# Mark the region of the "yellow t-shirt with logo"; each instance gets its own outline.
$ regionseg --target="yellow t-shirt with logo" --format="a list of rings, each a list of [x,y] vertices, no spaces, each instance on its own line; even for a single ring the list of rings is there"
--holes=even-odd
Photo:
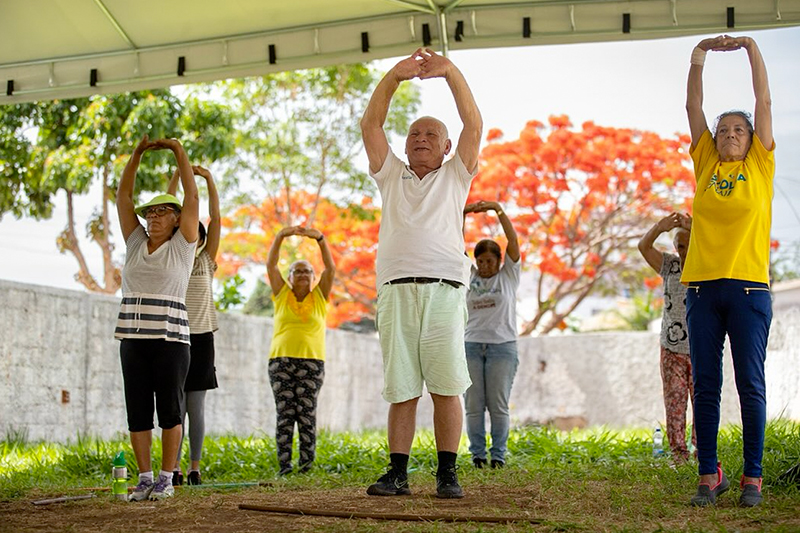
[[[752,142],[744,161],[722,162],[710,132],[706,130],[691,153],[697,182],[697,189],[693,204],[693,220],[689,247],[681,281],[685,283],[721,279],[733,279],[765,283],[769,284],[769,264],[774,168],[774,144],[771,150],[766,149],[755,133]]]
[[[269,357],[271,358],[286,357],[325,361],[325,322],[327,311],[327,303],[318,285],[299,303],[288,284],[284,284],[277,296],[273,295],[272,299],[274,303],[274,328]]]

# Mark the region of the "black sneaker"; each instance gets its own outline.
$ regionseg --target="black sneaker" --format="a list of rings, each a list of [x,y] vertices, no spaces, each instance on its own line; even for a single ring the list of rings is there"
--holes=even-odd
[[[368,487],[366,494],[376,496],[387,496],[410,495],[411,493],[408,483],[407,473],[401,473],[390,467],[390,469],[373,484]]]
[[[293,472],[293,468],[291,464],[287,465],[281,466],[279,472],[278,471],[278,476],[285,476],[292,473]]]
[[[202,484],[200,472],[195,470],[193,470],[188,473],[187,478],[187,485],[200,485]]]
[[[473,460],[473,464],[475,468],[480,469],[481,469],[488,464],[487,460],[484,458],[474,457]]]
[[[713,487],[707,484],[699,484],[696,493],[691,500],[691,505],[699,507],[703,507],[711,505],[715,505],[717,497],[725,492],[729,489],[729,482],[722,470],[720,464],[718,463],[717,467],[718,481]]]
[[[183,485],[184,479],[184,477],[182,471],[177,469],[173,471],[172,481],[172,485],[175,486],[179,486]]]
[[[757,483],[751,482],[745,483],[745,479],[743,475],[740,482],[741,492],[739,502],[740,506],[745,507],[754,507],[760,504],[763,499],[761,491],[761,478],[759,478]]]
[[[493,459],[491,461],[491,468],[493,469],[502,468],[505,466],[505,462],[501,460]]]
[[[458,482],[456,467],[449,468],[437,471],[436,475],[437,487],[436,498],[445,498],[449,499],[454,498],[463,498],[464,494],[462,489]]]

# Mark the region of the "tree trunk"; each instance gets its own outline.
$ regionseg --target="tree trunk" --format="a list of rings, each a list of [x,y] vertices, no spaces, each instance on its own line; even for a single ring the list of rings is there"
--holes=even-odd
[[[102,251],[104,267],[104,277],[105,287],[103,291],[108,294],[114,294],[121,287],[121,272],[118,266],[114,263],[112,255],[114,247],[110,240],[110,228],[109,205],[110,198],[108,182],[109,175],[111,170],[110,165],[106,165],[103,171],[102,194],[101,225],[101,232],[97,241]]]
[[[57,239],[57,244],[59,249],[62,253],[69,252],[76,258],[79,266],[79,270],[75,275],[75,280],[85,286],[90,292],[104,292],[89,271],[85,258],[80,248],[75,231],[73,200],[73,193],[67,189],[67,226]]]
[[[101,213],[100,223],[93,228],[92,237],[101,248],[103,254],[104,268],[104,280],[105,286],[101,286],[90,272],[88,265],[80,247],[75,230],[73,195],[72,191],[66,191],[67,199],[67,226],[57,239],[58,248],[63,253],[68,252],[72,254],[78,262],[79,269],[74,278],[91,292],[107,294],[115,294],[121,285],[121,274],[119,269],[113,262],[111,254],[113,247],[110,243],[108,204],[109,196],[106,180],[108,172],[106,170],[102,187],[103,203]]]

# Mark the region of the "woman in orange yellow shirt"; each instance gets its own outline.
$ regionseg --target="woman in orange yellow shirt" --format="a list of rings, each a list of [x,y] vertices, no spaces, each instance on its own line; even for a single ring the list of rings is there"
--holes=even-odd
[[[276,405],[276,445],[280,476],[292,472],[292,445],[295,422],[298,427],[299,449],[299,471],[304,472],[310,469],[315,458],[316,440],[316,417],[317,399],[324,377],[325,343],[325,319],[327,312],[327,302],[335,275],[335,266],[325,237],[319,230],[295,226],[281,229],[271,246],[267,262],[267,273],[272,291],[275,308],[273,330],[268,371]],[[317,240],[325,267],[316,286],[314,268],[308,261],[298,260],[291,264],[286,282],[278,267],[280,248],[284,238],[293,235]]]
[[[687,316],[694,387],[694,411],[700,479],[697,492],[691,501],[696,506],[711,505],[730,486],[717,459],[716,445],[720,414],[723,345],[725,336],[729,336],[742,415],[744,464],[739,503],[743,506],[755,506],[761,502],[762,459],[766,418],[766,392],[764,364],[772,314],[769,287],[769,252],[774,169],[774,142],[772,128],[771,99],[764,60],[753,38],[724,36],[701,40],[693,51],[687,89],[687,109],[692,139],[692,153],[698,189],[694,199],[691,239],[681,281],[687,285]],[[729,111],[719,116],[713,136],[709,130],[703,110],[702,74],[706,53],[710,51],[733,51],[742,49],[748,52],[755,96],[754,121],[743,111]]]

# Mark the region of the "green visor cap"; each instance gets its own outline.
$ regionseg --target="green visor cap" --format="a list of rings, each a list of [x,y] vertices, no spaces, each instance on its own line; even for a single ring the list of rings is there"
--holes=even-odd
[[[144,211],[148,208],[152,206],[166,204],[174,204],[180,212],[182,206],[181,202],[174,196],[170,194],[159,194],[148,202],[135,208],[135,212],[139,217],[145,218]]]

